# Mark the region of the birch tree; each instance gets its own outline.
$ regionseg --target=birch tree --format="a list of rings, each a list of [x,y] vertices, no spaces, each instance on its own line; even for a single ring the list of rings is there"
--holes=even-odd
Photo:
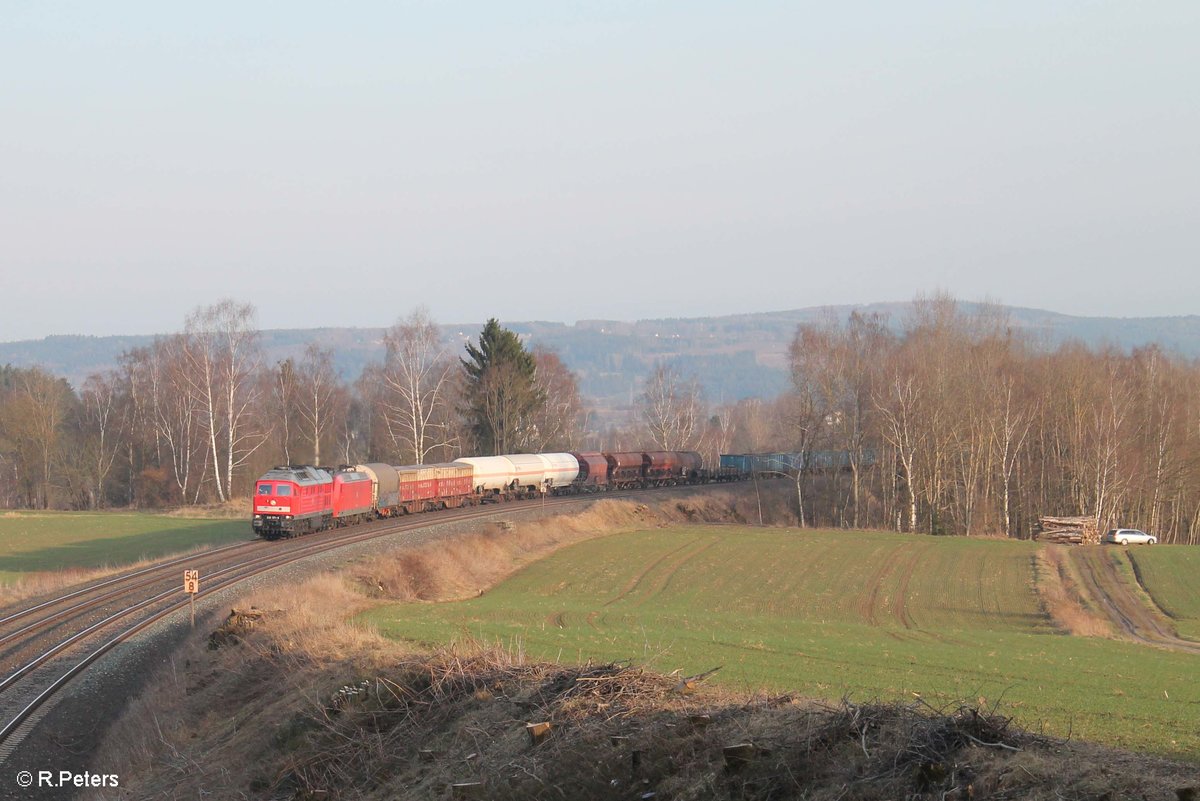
[[[89,436],[88,452],[91,477],[93,485],[89,492],[92,508],[103,506],[105,497],[105,484],[123,444],[122,439],[127,422],[128,406],[121,403],[120,392],[120,375],[111,372],[104,374],[92,374],[85,382],[81,395],[83,410],[83,423]]]
[[[188,316],[185,326],[185,340],[190,382],[205,422],[215,487],[221,502],[233,497],[233,473],[266,441],[267,434],[260,422],[254,419],[255,405],[259,399],[259,386],[256,380],[260,361],[258,333],[254,326],[254,306],[225,299],[212,306],[199,308]]]
[[[296,408],[306,436],[312,446],[312,465],[321,465],[321,441],[328,431],[334,430],[339,417],[344,414],[345,404],[336,403],[339,398],[345,400],[333,366],[332,352],[311,342],[306,348],[304,357],[295,373],[294,385]]]
[[[448,399],[447,392],[455,368],[444,347],[440,331],[425,307],[419,307],[386,331],[384,337],[386,351],[383,365],[380,371],[382,416],[391,441],[404,460],[416,464],[423,464],[432,451],[452,444],[454,437],[446,407]]]

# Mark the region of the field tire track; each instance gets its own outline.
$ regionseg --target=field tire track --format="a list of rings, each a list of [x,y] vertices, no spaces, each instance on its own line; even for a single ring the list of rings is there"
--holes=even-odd
[[[604,602],[603,606],[608,607],[634,594],[659,567],[668,562],[675,559],[682,553],[682,557],[673,562],[665,574],[665,578],[660,581],[655,581],[650,587],[651,595],[661,590],[677,570],[693,558],[716,544],[717,540],[710,540],[696,549],[702,538],[696,538],[664,554],[647,566],[614,597]]]
[[[905,562],[900,575],[893,611],[893,615],[897,622],[905,628],[910,630],[916,628],[915,622],[909,613],[907,602],[910,583],[926,548],[915,549]]]
[[[1086,590],[1118,629],[1129,639],[1140,643],[1200,654],[1200,645],[1179,638],[1164,625],[1139,597],[1134,595],[1123,581],[1112,558],[1111,546],[1082,546],[1073,551],[1072,555]]]
[[[895,569],[895,564],[892,558],[896,552],[893,550],[883,555],[879,566],[867,581],[863,592],[859,597],[857,608],[860,617],[873,627],[880,627],[878,615],[880,597],[883,583]]]

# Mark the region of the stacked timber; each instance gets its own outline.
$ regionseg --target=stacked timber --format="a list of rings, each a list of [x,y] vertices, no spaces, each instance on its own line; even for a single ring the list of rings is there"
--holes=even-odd
[[[1041,541],[1076,544],[1100,544],[1100,535],[1095,519],[1089,516],[1063,517],[1044,516],[1039,518],[1039,524],[1034,533],[1034,538]]]

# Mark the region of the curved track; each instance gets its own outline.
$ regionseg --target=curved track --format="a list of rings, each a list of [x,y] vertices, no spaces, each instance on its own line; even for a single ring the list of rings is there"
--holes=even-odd
[[[1200,654],[1200,644],[1182,639],[1176,636],[1168,620],[1149,605],[1128,583],[1118,568],[1117,560],[1129,561],[1126,552],[1113,546],[1080,546],[1071,549],[1071,558],[1079,573],[1084,589],[1120,632],[1127,638],[1140,643]]]
[[[57,597],[42,599],[21,610],[8,610],[0,616],[0,738],[0,760],[6,759],[37,719],[38,713],[55,694],[112,648],[169,615],[187,607],[190,601],[182,591],[182,568],[199,569],[202,581],[197,601],[258,575],[338,548],[426,527],[514,513],[586,504],[598,499],[593,496],[528,501],[449,511],[383,521],[280,542],[250,541],[176,558],[75,588]],[[608,493],[603,497],[620,497],[627,493]]]

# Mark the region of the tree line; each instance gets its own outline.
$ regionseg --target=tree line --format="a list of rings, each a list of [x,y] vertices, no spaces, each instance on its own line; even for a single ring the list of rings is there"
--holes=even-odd
[[[526,347],[517,335],[491,319],[461,354],[449,350],[428,310],[416,309],[384,332],[382,358],[349,382],[335,372],[331,351],[314,341],[298,356],[268,364],[259,345],[253,306],[227,301],[193,311],[180,331],[122,355],[118,368],[89,377],[79,391],[42,369],[0,368],[0,506],[39,508],[153,507],[226,501],[244,495],[256,476],[275,464],[428,463],[463,455],[564,450],[698,449],[714,467],[721,453],[786,451],[804,455],[805,471],[783,463],[778,472],[795,483],[797,517],[805,525],[890,528],[913,532],[1029,536],[1039,514],[1091,514],[1102,526],[1125,525],[1152,529],[1166,542],[1196,542],[1200,529],[1200,373],[1195,363],[1150,347],[1129,352],[1071,344],[1048,350],[1013,328],[1000,310],[964,315],[950,298],[919,299],[908,322],[898,330],[876,314],[799,326],[789,347],[790,388],[778,397],[710,405],[695,378],[662,361],[648,377],[626,420],[604,425],[580,396],[577,378],[553,351]]]
[[[332,352],[319,342],[310,342],[300,355],[269,364],[261,348],[253,307],[228,300],[192,311],[180,331],[121,354],[117,368],[90,376],[79,391],[42,368],[0,368],[0,507],[86,509],[118,506],[147,508],[226,501],[244,495],[255,477],[276,464],[431,463],[471,455],[537,451],[707,447],[715,463],[720,442],[704,440],[705,407],[698,382],[665,365],[658,366],[637,405],[644,411],[633,424],[602,428],[580,396],[578,379],[554,351],[525,347],[518,335],[491,319],[461,354],[450,352],[429,312],[420,307],[383,332],[383,356],[350,382],[337,374]]]
[[[1196,543],[1200,538],[1200,371],[1197,364],[1150,346],[1129,352],[1071,344],[1048,350],[1011,327],[1000,309],[965,317],[951,298],[919,299],[905,328],[894,334],[879,315],[852,315],[848,321],[800,326],[790,347],[792,386],[779,417],[797,452],[832,449],[841,454],[846,468],[826,475],[816,471],[797,477],[798,492],[809,489],[810,519],[825,525],[886,527],[913,532],[1030,536],[1040,515],[1092,515],[1102,527],[1130,526],[1155,531],[1164,542]]]

